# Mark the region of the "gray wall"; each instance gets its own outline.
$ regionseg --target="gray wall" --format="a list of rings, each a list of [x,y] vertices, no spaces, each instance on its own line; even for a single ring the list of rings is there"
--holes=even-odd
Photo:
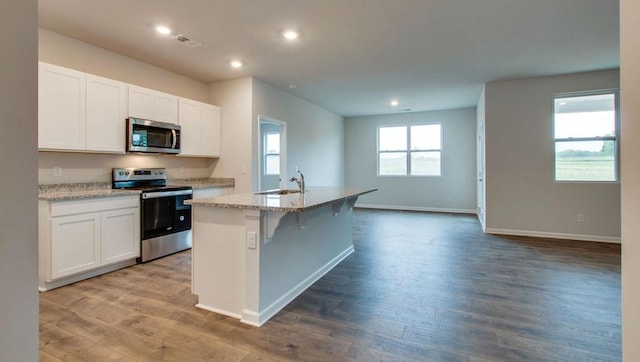
[[[623,133],[622,154],[622,288],[622,344],[624,361],[640,361],[640,344],[637,339],[640,334],[640,275],[640,192],[640,101],[640,72],[638,66],[640,62],[640,48],[637,43],[640,37],[640,3],[636,0],[621,0],[621,103],[622,115],[621,120]]]
[[[254,148],[257,144],[258,115],[282,121],[287,123],[287,179],[295,175],[296,165],[304,173],[307,187],[311,189],[314,186],[333,186],[342,187],[344,183],[344,122],[343,117],[254,78],[253,91]],[[258,159],[258,151],[256,147],[251,155],[254,155],[253,169],[257,176]],[[294,182],[287,185],[295,189]],[[257,184],[257,177],[253,180]],[[254,191],[258,186],[254,184]]]
[[[3,1],[0,16],[0,90],[0,120],[2,128],[0,135],[0,167],[3,171],[0,180],[0,188],[2,195],[0,224],[0,361],[38,361],[38,300],[37,199],[37,21],[37,1],[32,0]]]
[[[618,241],[620,236],[620,183],[555,183],[553,173],[554,148],[553,139],[553,97],[556,93],[614,88],[619,86],[619,74],[617,70],[487,83],[485,87],[486,202],[486,232],[606,241]],[[577,223],[577,214],[584,214],[585,223]]]
[[[476,185],[475,181],[476,147],[475,137],[476,129],[476,108],[467,109],[349,118],[345,119],[345,178],[347,187],[376,187],[379,191],[359,197],[357,205],[361,207],[376,207],[396,209],[462,212],[475,212],[476,204]],[[377,126],[382,125],[430,123],[441,122],[443,138],[442,149],[442,177],[377,177]]]

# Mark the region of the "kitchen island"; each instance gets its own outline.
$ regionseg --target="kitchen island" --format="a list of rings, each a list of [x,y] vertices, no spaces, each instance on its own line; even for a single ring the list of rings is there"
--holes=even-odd
[[[214,198],[192,199],[193,213],[192,288],[198,299],[197,307],[236,318],[247,324],[260,326],[354,251],[352,239],[352,208],[359,196],[377,189],[352,189],[321,187],[312,187],[304,193],[294,192],[277,192],[235,194]]]

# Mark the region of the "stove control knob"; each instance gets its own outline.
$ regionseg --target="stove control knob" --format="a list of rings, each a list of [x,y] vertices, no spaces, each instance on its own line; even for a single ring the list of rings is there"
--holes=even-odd
[[[125,175],[129,176],[128,175],[131,173],[129,171],[125,171]]]
[[[179,218],[180,221],[184,221],[185,217],[181,215]]]
[[[161,175],[165,172],[162,170],[160,170],[159,173]]]
[[[119,175],[121,176],[124,175],[124,171],[119,171]]]

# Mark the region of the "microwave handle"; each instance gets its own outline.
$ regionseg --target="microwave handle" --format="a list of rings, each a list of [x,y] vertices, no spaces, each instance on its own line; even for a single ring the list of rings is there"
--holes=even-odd
[[[175,149],[177,141],[177,137],[176,130],[173,129],[171,130],[172,134],[173,141],[172,142],[172,147],[170,148]]]

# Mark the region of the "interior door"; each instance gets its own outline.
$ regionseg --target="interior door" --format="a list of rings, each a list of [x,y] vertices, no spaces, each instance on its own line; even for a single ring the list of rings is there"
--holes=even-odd
[[[259,124],[259,161],[260,165],[259,170],[259,191],[272,190],[272,189],[285,188],[286,178],[286,123],[264,117],[260,117]]]

